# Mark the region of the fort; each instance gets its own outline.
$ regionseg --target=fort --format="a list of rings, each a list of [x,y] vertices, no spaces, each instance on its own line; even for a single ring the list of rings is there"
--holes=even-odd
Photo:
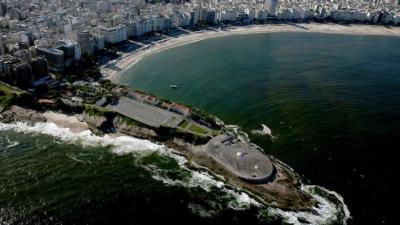
[[[236,176],[250,183],[266,183],[274,179],[273,177],[275,169],[269,157],[263,154],[255,147],[251,145],[240,142],[239,140],[227,135],[223,134],[211,139],[207,144],[202,147],[202,150],[222,166]]]

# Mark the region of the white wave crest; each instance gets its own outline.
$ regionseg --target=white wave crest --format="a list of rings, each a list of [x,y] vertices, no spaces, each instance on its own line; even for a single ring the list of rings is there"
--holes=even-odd
[[[226,194],[221,199],[228,199],[228,206],[233,209],[238,210],[248,209],[251,205],[266,209],[271,213],[282,217],[286,223],[293,224],[302,224],[302,220],[307,221],[312,224],[327,224],[331,221],[337,221],[339,218],[345,224],[347,219],[350,218],[350,213],[343,201],[343,198],[335,192],[327,190],[319,186],[303,185],[303,190],[312,195],[318,201],[318,205],[309,211],[300,212],[286,211],[280,209],[268,207],[266,208],[261,204],[244,192],[235,190],[224,183],[218,180],[207,172],[191,170],[186,165],[188,161],[182,156],[174,154],[174,150],[159,144],[153,143],[149,141],[127,136],[112,137],[107,135],[102,137],[92,134],[89,130],[78,133],[73,133],[67,128],[60,128],[52,123],[38,123],[32,126],[25,123],[17,122],[19,123],[8,124],[0,123],[0,131],[12,130],[23,133],[37,133],[50,135],[68,143],[76,143],[88,146],[98,146],[111,147],[112,152],[119,155],[130,154],[139,154],[143,156],[149,155],[155,152],[161,155],[169,157],[174,159],[182,170],[189,172],[189,176],[184,179],[172,179],[165,175],[164,171],[156,166],[150,165],[144,167],[149,170],[152,174],[153,179],[159,180],[168,185],[177,185],[190,188],[195,187],[199,187],[208,192],[215,188]],[[239,135],[243,135],[243,139],[248,138],[243,134],[236,125],[228,128]],[[337,203],[330,201],[327,197],[317,193],[316,189],[335,198]]]
[[[151,178],[161,181],[165,184],[170,185],[177,185],[190,188],[195,187],[199,187],[208,192],[215,188],[221,190],[234,199],[232,203],[228,203],[235,209],[242,209],[250,207],[252,205],[258,205],[257,202],[244,193],[231,190],[222,182],[217,180],[207,172],[190,170],[186,165],[187,159],[180,155],[174,154],[174,150],[162,145],[153,143],[149,141],[127,136],[112,137],[108,135],[102,136],[103,137],[92,134],[90,130],[77,133],[72,132],[69,128],[61,128],[53,123],[37,123],[31,126],[26,123],[18,122],[19,123],[5,124],[0,122],[0,131],[12,130],[23,133],[38,133],[53,136],[67,143],[78,143],[84,146],[98,146],[111,147],[112,152],[119,155],[130,154],[139,154],[143,157],[156,152],[161,155],[172,158],[177,162],[181,169],[189,172],[190,176],[186,179],[172,179],[167,176],[165,176],[162,170],[153,165],[143,167],[153,174]]]
[[[271,137],[271,140],[275,140],[277,137],[273,135],[272,136],[272,131],[267,125],[263,124],[261,124],[262,128],[263,129],[257,130],[251,130],[252,134],[257,135],[267,136]]]
[[[5,148],[7,149],[12,148],[20,144],[19,143],[18,141],[11,141],[8,137],[6,138],[7,142],[8,142],[6,147]]]
[[[224,128],[226,133],[239,139],[241,142],[246,143],[250,143],[250,140],[248,134],[242,131],[240,127],[241,126],[235,125],[225,125]]]
[[[302,189],[313,197],[317,201],[317,205],[310,209],[306,211],[285,211],[281,209],[273,208],[270,209],[270,213],[281,216],[284,222],[290,224],[296,225],[309,224],[321,225],[330,224],[339,222],[346,225],[349,218],[351,218],[349,209],[344,202],[343,197],[337,193],[318,186],[312,185],[302,185]],[[336,197],[336,202],[329,200],[328,196],[322,196],[325,195],[330,195]]]

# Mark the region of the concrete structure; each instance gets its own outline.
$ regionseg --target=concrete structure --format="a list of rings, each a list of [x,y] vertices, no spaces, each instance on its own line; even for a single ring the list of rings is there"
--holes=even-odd
[[[27,87],[31,85],[32,80],[32,76],[31,69],[29,64],[25,62],[19,62],[21,63],[17,63],[12,66],[10,80],[11,84],[21,87]]]
[[[60,50],[55,48],[51,48],[47,49],[48,48],[37,47],[36,50],[37,50],[37,54],[40,55],[45,56],[48,61],[48,65],[50,70],[57,72],[59,72],[64,71],[65,67],[64,52]]]
[[[203,147],[204,152],[207,154],[228,171],[241,179],[251,183],[266,183],[274,179],[274,176],[276,172],[273,164],[267,156],[261,153],[259,149],[251,145],[240,142],[239,140],[224,134],[213,138]]]
[[[48,76],[49,73],[48,68],[48,64],[46,58],[40,56],[32,59],[31,64],[31,68],[32,72],[33,80],[35,80]]]
[[[91,35],[89,31],[88,30],[84,30],[79,32],[78,33],[78,42],[80,46],[81,53],[85,53],[91,55],[93,54],[93,48],[91,40]]]
[[[111,27],[101,27],[99,28],[100,34],[104,36],[104,39],[106,43],[113,44],[127,40],[127,26],[123,25],[117,25],[119,26]]]
[[[182,116],[172,112],[147,104],[128,98],[121,97],[116,105],[107,106],[118,112],[137,121],[153,127],[158,127],[162,126],[176,128],[183,120]]]
[[[64,58],[66,67],[67,66],[71,65],[74,61],[76,61],[80,60],[81,56],[81,49],[78,43],[78,42],[71,41],[67,40],[62,40],[64,41],[61,41],[59,46],[55,47],[58,49],[64,52]]]
[[[268,14],[274,16],[276,12],[276,9],[278,4],[278,0],[265,0],[265,4],[264,9],[266,9],[268,12]]]

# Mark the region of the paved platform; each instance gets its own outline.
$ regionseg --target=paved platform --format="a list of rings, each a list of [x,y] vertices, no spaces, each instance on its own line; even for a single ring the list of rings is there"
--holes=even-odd
[[[268,182],[273,177],[275,170],[273,164],[268,157],[261,152],[255,147],[248,144],[245,144],[234,138],[227,135],[220,135],[213,138],[203,147],[204,151],[225,168],[232,173],[242,179],[251,182],[259,183]]]
[[[124,115],[140,122],[148,125],[154,127],[158,127],[162,126],[176,128],[179,123],[183,121],[183,117],[181,115],[162,109],[158,107],[143,103],[136,100],[130,99],[125,97],[121,97],[116,105],[112,105],[106,106]]]

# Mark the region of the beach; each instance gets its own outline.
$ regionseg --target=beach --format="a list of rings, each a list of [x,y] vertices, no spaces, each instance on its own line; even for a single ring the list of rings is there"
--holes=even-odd
[[[69,128],[71,132],[76,133],[82,132],[88,130],[89,128],[88,123],[79,121],[77,117],[75,116],[70,116],[63,114],[49,111],[42,114],[47,120],[47,122],[53,123],[57,125],[60,128]]]
[[[252,25],[237,27],[230,27],[226,29],[210,29],[186,33],[175,37],[166,37],[166,38],[151,44],[144,44],[136,43],[141,45],[141,47],[132,52],[124,54],[118,59],[104,65],[100,67],[101,72],[105,78],[116,82],[118,80],[118,76],[131,66],[132,66],[144,57],[148,55],[179,46],[207,39],[227,36],[232,35],[238,35],[264,33],[289,32],[299,32],[320,33],[335,34],[358,35],[372,35],[395,36],[400,37],[400,27],[389,27],[378,25],[343,25],[327,23],[323,24],[311,23],[305,24],[274,24]]]

